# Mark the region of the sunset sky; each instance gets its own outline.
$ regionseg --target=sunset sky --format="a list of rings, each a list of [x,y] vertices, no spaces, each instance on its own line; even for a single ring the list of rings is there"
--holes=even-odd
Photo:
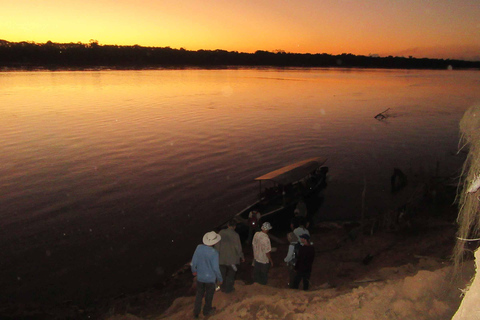
[[[281,50],[298,53],[324,53],[333,54],[350,53],[359,55],[402,56],[480,60],[480,3],[475,0],[246,0],[81,0],[0,0],[0,39],[14,42],[31,41],[42,43],[49,41],[62,43],[77,42],[88,43],[92,38],[102,44],[133,45],[180,48],[191,50],[205,49],[210,50],[221,49],[231,51],[248,52]]]

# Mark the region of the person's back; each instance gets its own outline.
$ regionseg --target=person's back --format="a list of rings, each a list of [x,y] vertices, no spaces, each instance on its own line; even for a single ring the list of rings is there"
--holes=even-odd
[[[219,265],[226,265],[239,264],[242,257],[243,259],[243,254],[239,234],[232,229],[228,228],[220,231],[219,233],[223,239],[215,247],[219,252]]]
[[[311,272],[314,259],[315,255],[315,251],[313,246],[311,245],[301,245],[303,246],[299,246],[298,251],[298,258],[297,256],[295,267],[296,271],[305,272]]]
[[[299,226],[293,230],[293,233],[300,239],[301,236],[305,234],[310,236],[310,234],[307,228],[308,227],[308,223],[306,219],[302,217],[300,217],[299,222]]]
[[[268,280],[268,272],[271,267],[273,267],[273,261],[270,254],[271,250],[271,245],[270,240],[267,234],[272,228],[269,222],[265,222],[262,226],[261,230],[255,234],[252,242],[254,259],[254,282],[264,285],[266,285]]]
[[[255,260],[261,263],[268,263],[269,261],[267,255],[271,250],[271,245],[270,240],[267,234],[261,231],[260,231],[255,234],[252,242],[254,257]]]
[[[192,265],[195,269],[197,274],[197,280],[203,282],[210,283],[214,283],[217,278],[217,274],[214,272],[219,268],[214,266],[216,261],[218,265],[218,252],[212,247],[201,244],[197,246],[192,259]]]
[[[224,281],[221,287],[221,290],[226,293],[234,291],[234,285],[237,266],[241,260],[244,261],[244,257],[241,244],[240,238],[238,234],[235,230],[237,222],[233,220],[228,223],[227,228],[220,231],[219,234],[222,240],[214,246],[219,252],[219,259],[220,269]]]
[[[293,231],[293,233],[298,237],[296,238],[300,238],[302,235],[307,234],[305,235],[310,235],[309,231],[304,226],[300,226]]]
[[[213,296],[215,292],[216,283],[222,285],[223,279],[219,267],[219,255],[217,250],[212,247],[221,240],[221,236],[215,232],[212,231],[205,234],[203,238],[203,244],[197,246],[191,261],[191,269],[192,273],[196,278],[196,296],[194,306],[194,317],[198,319],[202,306],[202,301],[205,297],[205,304],[203,310],[205,316],[210,315],[216,311],[212,306]]]
[[[314,248],[311,244],[309,235],[304,234],[300,237],[301,245],[298,250],[298,257],[295,265],[295,269],[296,273],[294,281],[293,288],[298,288],[301,281],[303,281],[303,289],[308,290],[310,283],[310,279],[312,268],[313,263],[315,256],[315,252]]]

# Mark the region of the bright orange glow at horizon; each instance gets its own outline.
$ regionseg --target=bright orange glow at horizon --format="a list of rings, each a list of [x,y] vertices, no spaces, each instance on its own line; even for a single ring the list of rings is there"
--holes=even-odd
[[[208,1],[194,0],[165,1],[159,0],[61,0],[0,0],[2,11],[0,22],[1,39],[14,42],[31,41],[42,43],[49,41],[62,43],[79,42],[87,43],[92,39],[98,40],[100,44],[135,45],[180,48],[191,50],[207,49],[246,52],[283,50],[287,52],[304,53],[324,53],[333,54],[350,53],[359,55],[402,56],[480,60],[480,6],[471,0],[441,0],[428,2],[412,0],[399,1],[393,0],[309,0],[289,1],[285,0],[231,1],[212,0]]]

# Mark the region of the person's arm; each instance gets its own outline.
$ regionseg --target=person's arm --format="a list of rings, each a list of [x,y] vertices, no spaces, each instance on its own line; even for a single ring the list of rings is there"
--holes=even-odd
[[[271,267],[273,267],[274,266],[273,261],[271,257],[271,256],[270,252],[267,252],[266,255],[270,262]]]
[[[213,257],[213,266],[214,272],[216,276],[216,279],[219,285],[222,284],[223,280],[219,267],[219,258],[218,251]]]
[[[287,256],[285,257],[284,262],[289,262],[293,259],[294,247],[293,245],[289,245],[288,250]]]
[[[237,236],[235,238],[235,246],[237,254],[237,256],[242,260],[240,261],[245,262],[244,255],[242,250],[242,246],[241,243],[240,238],[237,233]]]
[[[273,261],[270,254],[272,249],[270,240],[267,234],[267,242],[263,244],[266,246],[265,249],[266,255],[269,261],[270,261],[271,267],[273,267]]]
[[[196,249],[192,258],[191,265],[191,270],[193,275],[196,276],[197,274],[197,258],[196,254],[197,250]]]

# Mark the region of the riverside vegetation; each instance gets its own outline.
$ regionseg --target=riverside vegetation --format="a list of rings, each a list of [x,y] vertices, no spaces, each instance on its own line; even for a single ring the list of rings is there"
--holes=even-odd
[[[335,55],[324,53],[310,54],[288,53],[282,50],[277,50],[273,52],[259,50],[254,53],[244,53],[235,51],[215,50],[199,50],[195,51],[165,47],[147,47],[136,45],[131,46],[101,45],[95,40],[91,40],[89,44],[80,43],[54,43],[50,41],[45,43],[23,42],[11,42],[4,40],[0,40],[0,68],[5,70],[14,69],[77,69],[100,68],[137,69],[171,67],[220,67],[229,66],[246,67],[250,66],[259,67],[263,66],[286,67],[332,67],[355,68],[384,68],[407,69],[480,69],[480,61],[468,61],[444,59],[435,59],[408,57],[380,57],[376,55],[365,56],[346,53]]]

